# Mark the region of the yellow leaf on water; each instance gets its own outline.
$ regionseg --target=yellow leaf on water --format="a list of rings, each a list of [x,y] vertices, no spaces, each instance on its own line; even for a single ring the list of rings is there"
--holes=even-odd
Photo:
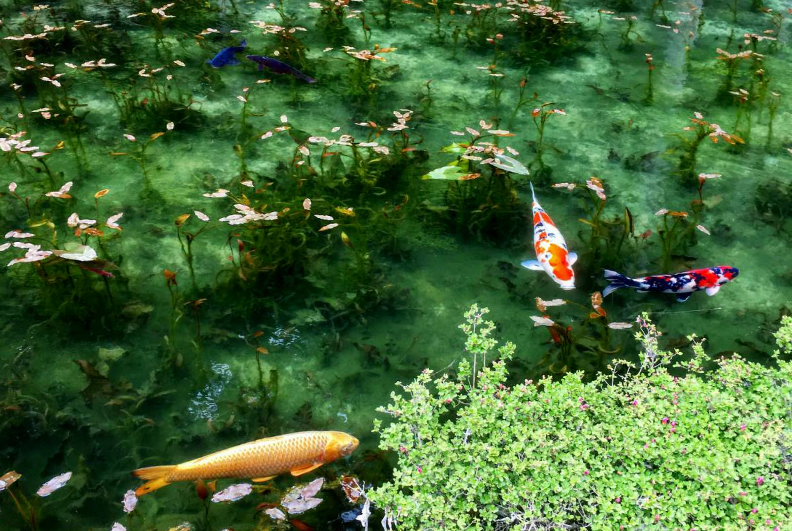
[[[335,210],[340,213],[347,216],[353,217],[357,216],[356,215],[354,211],[353,208],[351,208],[335,207]]]
[[[94,197],[97,199],[102,197],[106,195],[111,190],[107,189],[102,189],[94,194]]]
[[[188,213],[189,214],[185,214],[181,215],[175,219],[175,223],[177,227],[179,227],[192,215]]]
[[[155,140],[166,133],[163,132],[159,132],[152,134],[150,137],[150,141],[151,141]]]
[[[269,350],[264,347],[259,347],[255,350],[259,353],[262,354],[269,354]]]

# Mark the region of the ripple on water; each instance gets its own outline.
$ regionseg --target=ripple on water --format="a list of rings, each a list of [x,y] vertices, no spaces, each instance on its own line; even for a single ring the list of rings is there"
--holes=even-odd
[[[229,365],[224,363],[212,362],[211,367],[212,371],[215,375],[204,388],[198,391],[193,399],[191,399],[188,410],[195,420],[211,420],[215,418],[218,410],[218,406],[217,402],[225,387],[231,380],[233,375]]]

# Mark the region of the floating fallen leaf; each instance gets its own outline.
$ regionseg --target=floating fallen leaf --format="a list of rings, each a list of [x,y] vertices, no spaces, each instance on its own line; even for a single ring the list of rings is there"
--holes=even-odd
[[[319,231],[323,231],[330,230],[338,226],[338,223],[331,223],[320,228]]]
[[[317,478],[301,489],[301,493],[302,497],[307,498],[311,498],[315,496],[321,489],[324,482],[324,478]]]
[[[15,471],[9,471],[0,478],[0,493],[2,491],[22,477],[23,476]]]
[[[205,222],[209,222],[210,218],[204,213],[196,210],[194,213],[197,218]]]
[[[269,352],[267,348],[263,347],[257,347],[256,350],[258,353],[263,354],[269,354]]]
[[[314,495],[318,493],[324,482],[324,478],[318,478],[307,485],[294,487],[285,495],[281,501],[281,505],[287,510],[289,514],[300,514],[317,506],[322,502],[322,499],[314,498]]]
[[[102,189],[94,194],[94,197],[97,199],[102,197],[106,195],[111,190],[107,189]]]
[[[359,484],[357,478],[349,476],[343,476],[341,479],[341,486],[347,498],[350,503],[356,503],[362,494],[363,490]]]
[[[631,323],[619,322],[613,322],[608,324],[608,327],[615,330],[627,329],[632,328],[632,324]]]
[[[224,502],[233,502],[243,498],[252,492],[252,485],[244,483],[242,484],[238,484],[232,485],[221,491],[214,494],[212,497],[211,501],[215,503]]]
[[[592,307],[596,313],[590,314],[590,317],[595,319],[599,317],[603,317],[606,316],[606,311],[602,307],[603,298],[601,292],[597,291],[591,295],[591,301]]]
[[[74,252],[68,252],[61,250],[56,250],[52,253],[63,259],[81,262],[90,262],[97,259],[97,252],[89,246],[78,246]]]
[[[123,509],[125,513],[129,513],[133,511],[138,503],[138,499],[135,494],[134,490],[128,490],[125,494],[123,498],[122,505],[123,503]]]
[[[340,207],[335,207],[335,211],[346,216],[355,217],[355,213],[352,207],[346,207],[348,208]]]
[[[333,216],[316,214],[314,216],[319,219],[322,220],[327,221],[331,221],[335,219],[332,217]]]
[[[62,487],[69,481],[72,476],[72,472],[67,472],[51,479],[42,485],[37,492],[37,495],[41,497],[46,497]]]
[[[521,163],[515,159],[502,154],[495,154],[497,161],[498,162],[492,161],[488,163],[492,166],[501,169],[505,171],[521,175],[529,175],[529,170]]]
[[[547,307],[551,307],[560,306],[566,304],[566,301],[562,299],[555,299],[546,301],[538,297],[535,298],[537,309],[542,312],[546,312],[545,311]]]
[[[111,529],[111,531],[126,531],[126,528],[121,524],[117,522],[115,523],[114,523]]]
[[[285,520],[286,518],[286,514],[278,508],[270,508],[265,511],[265,513],[275,520]]]
[[[177,227],[179,227],[192,215],[188,213],[189,214],[184,214],[179,216],[175,219],[175,223]]]
[[[545,326],[549,327],[555,325],[554,321],[550,319],[545,317],[533,316],[529,316],[534,322],[534,326]]]

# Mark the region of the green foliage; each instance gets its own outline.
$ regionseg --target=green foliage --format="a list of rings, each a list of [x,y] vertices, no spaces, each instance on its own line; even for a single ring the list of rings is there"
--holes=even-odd
[[[708,360],[701,342],[691,336],[695,351],[691,361],[672,366],[689,370],[687,376],[674,376],[668,370],[681,353],[662,350],[660,334],[645,315],[637,320],[640,329],[636,336],[643,349],[640,364],[618,362],[593,382],[584,383],[580,373],[569,374],[556,383],[549,378],[508,386],[505,362],[515,350],[510,343],[493,353],[497,342],[490,337],[494,324],[479,319],[487,312],[473,306],[463,327],[474,361],[488,354],[500,359],[476,371],[466,359],[460,363],[456,378],[426,370],[413,382],[402,386],[404,394],[392,394],[393,403],[379,410],[395,418],[387,428],[377,421],[375,429],[381,436],[381,448],[398,452],[398,463],[392,481],[369,492],[370,499],[398,521],[399,529],[729,529],[785,530],[790,524],[790,438],[792,434],[792,364],[777,359],[777,368],[750,363],[737,356],[719,359],[713,372],[701,369]],[[787,353],[792,352],[792,319],[786,318],[778,335],[779,347]]]

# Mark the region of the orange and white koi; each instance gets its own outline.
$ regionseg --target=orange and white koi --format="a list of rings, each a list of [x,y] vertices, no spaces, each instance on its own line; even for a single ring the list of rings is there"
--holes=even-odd
[[[334,431],[308,431],[288,434],[262,439],[236,446],[176,465],[156,466],[139,469],[132,472],[132,476],[149,481],[134,491],[138,497],[177,481],[191,481],[224,478],[250,478],[255,482],[264,482],[289,471],[294,476],[303,475],[337,459],[350,455],[357,447],[359,443],[358,439],[346,433]]]
[[[575,252],[570,253],[563,237],[551,219],[537,201],[532,184],[531,188],[533,199],[532,207],[534,234],[534,246],[537,260],[528,260],[521,262],[522,266],[532,270],[545,271],[562,289],[569,290],[574,289],[574,272],[571,267],[578,258]]]

